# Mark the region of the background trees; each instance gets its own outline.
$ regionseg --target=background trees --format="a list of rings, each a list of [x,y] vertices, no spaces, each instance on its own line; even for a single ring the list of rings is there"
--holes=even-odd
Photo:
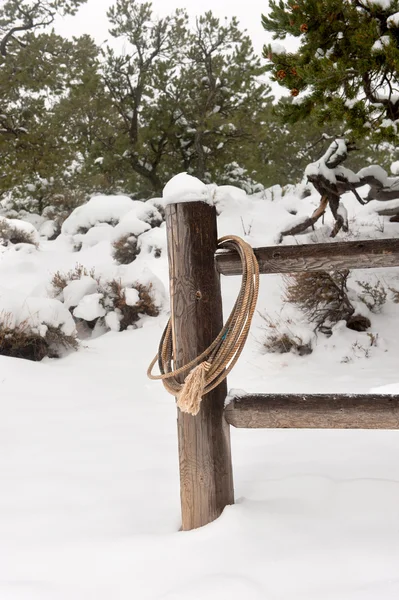
[[[42,212],[46,205],[74,201],[96,192],[124,192],[140,198],[159,195],[165,182],[177,172],[188,171],[206,182],[233,183],[249,191],[277,183],[284,184],[301,180],[305,168],[334,137],[343,135],[363,140],[347,162],[356,171],[378,154],[378,162],[386,168],[399,157],[395,142],[399,108],[397,83],[399,19],[394,15],[398,2],[391,2],[389,9],[382,3],[337,0],[270,3],[271,13],[263,19],[265,27],[283,41],[288,34],[299,36],[301,44],[297,53],[291,54],[273,42],[265,51],[269,65],[263,64],[235,18],[220,20],[209,12],[191,21],[185,11],[178,10],[163,19],[154,16],[150,2],[117,0],[108,13],[110,32],[117,42],[112,47],[98,48],[88,35],[66,40],[50,29],[56,14],[73,14],[84,0],[4,0],[0,7],[0,197],[11,193],[14,204]],[[266,71],[292,94],[274,105]]]
[[[186,170],[206,181],[223,171],[224,166],[233,161],[244,145],[249,149],[255,142],[253,122],[271,100],[269,86],[260,80],[265,70],[254,53],[250,39],[241,31],[235,19],[222,23],[210,13],[197,18],[194,27],[190,27],[187,14],[181,10],[162,20],[154,17],[149,3],[141,4],[124,0],[118,0],[108,13],[112,26],[111,35],[124,38],[128,43],[126,52],[122,57],[109,47],[105,53],[104,78],[105,84],[121,120],[121,132],[126,144],[125,156],[131,169],[157,193],[161,190],[167,178],[177,171]]]

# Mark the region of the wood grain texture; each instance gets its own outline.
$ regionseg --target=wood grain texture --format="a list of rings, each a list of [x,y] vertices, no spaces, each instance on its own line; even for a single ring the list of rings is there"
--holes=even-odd
[[[280,273],[289,273],[305,271],[317,271],[337,269],[375,268],[399,266],[399,239],[380,239],[363,241],[313,244],[289,246],[280,246],[257,248],[254,251],[259,263],[261,274]],[[219,273],[225,275],[238,275],[242,273],[240,260],[238,254],[233,251],[218,251],[215,258]]]
[[[338,429],[399,429],[399,395],[377,395],[311,394],[254,394],[233,399],[226,407],[225,412],[227,422],[231,425],[238,428],[283,428]]]
[[[222,305],[219,276],[215,268],[214,255],[217,243],[216,209],[202,202],[170,204],[166,210],[173,336],[177,368],[187,363],[205,350],[221,330],[223,325]],[[178,411],[178,428],[182,521],[182,530],[189,530],[205,525],[218,517],[226,506],[234,502],[229,426],[224,419],[224,402],[227,391],[227,385],[225,380],[220,386],[204,397],[199,414],[195,417]]]

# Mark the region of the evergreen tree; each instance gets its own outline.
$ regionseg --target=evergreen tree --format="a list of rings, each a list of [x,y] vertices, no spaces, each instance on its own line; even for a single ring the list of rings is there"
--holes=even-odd
[[[203,180],[215,180],[215,176],[223,177],[224,166],[237,161],[244,166],[249,166],[248,158],[256,152],[260,131],[256,125],[260,122],[267,106],[271,105],[270,86],[260,80],[265,71],[254,51],[250,38],[241,31],[235,18],[223,23],[209,12],[196,20],[195,28],[187,35],[187,48],[179,75],[174,84],[180,93],[179,116],[177,123],[176,140],[183,163],[183,168]]]
[[[275,42],[265,47],[264,54],[270,60],[268,68],[274,80],[289,90],[295,101],[285,106],[285,118],[291,121],[300,120],[312,114],[320,124],[343,118],[356,137],[364,137],[374,133],[377,140],[395,139],[399,116],[399,1],[383,2],[379,0],[300,0],[278,1],[271,0],[269,16],[263,16],[263,27],[273,34],[274,39],[286,41],[289,34],[299,38],[300,44],[298,51],[291,54],[285,46]]]
[[[79,6],[86,0],[6,0],[0,7],[0,153],[2,157],[2,175],[0,179],[0,194],[15,187],[28,186],[36,201],[38,210],[45,208],[45,190],[59,167],[67,161],[70,150],[65,142],[62,125],[53,119],[53,106],[66,92],[71,82],[78,80],[91,58],[89,49],[92,43],[87,36],[73,42],[68,41],[46,29],[54,20],[57,14],[74,14]]]
[[[255,152],[256,121],[270,100],[270,87],[259,80],[264,70],[254,53],[250,40],[239,28],[236,19],[222,23],[209,12],[196,20],[195,26],[191,30],[186,13],[181,10],[164,19],[157,19],[153,16],[151,4],[127,0],[118,0],[108,14],[113,27],[111,33],[117,37],[122,36],[128,44],[126,52],[122,57],[110,48],[105,54],[104,80],[120,118],[120,136],[126,149],[122,156],[143,183],[144,192],[146,180],[153,193],[159,193],[167,179],[177,172],[185,170],[207,181],[222,173],[225,165],[237,160],[237,154],[241,154],[244,162]]]

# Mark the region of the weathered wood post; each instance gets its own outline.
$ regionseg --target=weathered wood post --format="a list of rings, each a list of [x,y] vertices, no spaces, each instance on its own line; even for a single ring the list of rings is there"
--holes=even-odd
[[[216,270],[214,256],[217,245],[216,209],[203,202],[188,202],[168,205],[166,211],[173,337],[176,368],[186,364],[206,349],[223,327],[222,304],[219,275]],[[189,530],[208,524],[219,516],[225,507],[234,502],[229,425],[224,420],[224,402],[227,392],[227,383],[225,381],[204,397],[199,414],[195,417],[178,410],[178,430],[182,521],[182,530]]]

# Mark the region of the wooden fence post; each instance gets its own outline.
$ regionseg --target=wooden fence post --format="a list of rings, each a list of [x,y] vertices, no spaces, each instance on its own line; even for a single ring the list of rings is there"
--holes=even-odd
[[[166,212],[173,336],[173,341],[177,368],[196,357],[210,344],[223,327],[222,305],[219,276],[215,266],[214,254],[217,246],[216,209],[202,202],[189,202],[167,205]],[[224,402],[227,392],[227,383],[225,381],[204,397],[199,414],[195,417],[178,411],[178,429],[182,523],[182,530],[189,530],[208,524],[219,516],[227,504],[233,504],[234,498],[229,427],[224,418]]]

